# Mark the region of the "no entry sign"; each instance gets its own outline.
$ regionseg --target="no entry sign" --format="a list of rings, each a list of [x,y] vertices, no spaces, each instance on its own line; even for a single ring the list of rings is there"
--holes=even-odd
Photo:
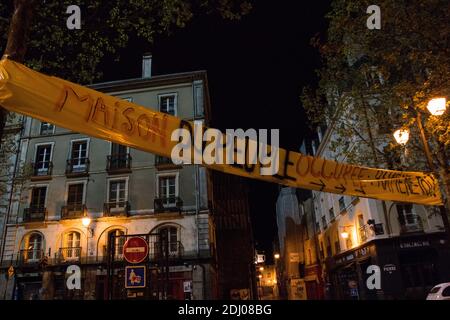
[[[145,260],[148,254],[148,246],[147,241],[140,237],[132,237],[126,241],[123,247],[123,255],[126,261],[130,263],[139,263]]]

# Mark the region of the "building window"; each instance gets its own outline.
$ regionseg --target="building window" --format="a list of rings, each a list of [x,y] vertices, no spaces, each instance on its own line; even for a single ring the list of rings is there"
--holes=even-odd
[[[119,157],[123,157],[123,158],[127,155],[128,151],[128,148],[125,146],[120,144],[114,143],[112,143],[111,146],[111,155],[114,155]]]
[[[107,164],[107,171],[121,171],[125,170],[126,171],[130,170],[131,166],[131,158],[128,147],[119,144],[113,143],[111,145],[111,155],[107,156],[108,163]]]
[[[345,200],[343,196],[342,195],[339,199],[339,208],[341,213],[345,212],[346,209]]]
[[[368,236],[366,229],[366,225],[364,223],[364,218],[362,214],[361,214],[359,215],[358,216],[358,221],[359,231],[361,242],[365,242],[367,240]]]
[[[158,196],[162,201],[164,206],[172,206],[176,205],[177,189],[177,184],[176,186],[177,181],[176,175],[168,175],[166,176],[159,176],[158,178],[158,182],[159,186],[158,191],[159,192]]]
[[[76,184],[70,184],[68,188],[68,192],[67,205],[70,206],[76,207],[84,205],[83,204],[84,183],[78,183]]]
[[[21,257],[24,262],[36,262],[40,260],[42,258],[43,254],[43,238],[41,234],[39,233],[34,232],[27,235],[24,240],[22,252]]]
[[[123,179],[119,180],[111,180],[109,181],[109,185],[108,202],[111,204],[115,203],[117,207],[118,206],[123,206],[124,202],[127,201],[127,183],[126,179]]]
[[[163,227],[159,229],[159,231],[160,241],[162,245],[163,255],[167,244],[169,252],[170,253],[174,253],[178,252],[179,247],[178,243],[178,228],[176,227],[171,226],[169,227]]]
[[[53,134],[55,126],[53,124],[46,122],[41,122],[40,129],[40,135],[46,135]]]
[[[71,156],[71,160],[72,171],[76,172],[83,171],[86,169],[87,160],[88,146],[88,141],[86,140],[80,140],[76,141],[72,141]]]
[[[333,221],[335,218],[334,213],[334,209],[332,206],[329,210],[329,215],[330,221]]]
[[[346,247],[347,249],[351,249],[353,245],[351,238],[351,236],[349,236],[346,240]]]
[[[164,95],[160,95],[159,98],[159,108],[160,112],[166,113],[171,115],[175,115],[178,113],[176,112],[177,106],[177,95],[175,94],[166,94]]]
[[[46,196],[47,189],[46,185],[41,187],[33,187],[31,194],[30,208],[37,210],[41,210],[45,208]]]
[[[113,238],[114,244],[113,242],[114,250],[114,257],[120,259],[123,257],[123,247],[125,242],[124,231],[119,229],[111,230],[108,234],[108,239],[111,239],[111,236],[115,236]]]
[[[327,226],[327,224],[326,217],[324,216],[321,217],[322,223],[322,228],[325,230]]]
[[[411,204],[405,204],[401,205],[397,205],[398,218],[401,229],[401,232],[407,232],[422,231],[423,227],[422,220],[419,215],[415,214],[413,210],[413,205]]]
[[[341,250],[339,238],[339,234],[336,239],[338,239],[335,242],[335,252],[336,254],[340,253]]]
[[[203,105],[204,100],[203,89],[203,85],[201,81],[195,81],[194,84],[195,105],[196,112],[196,116],[203,116],[204,114],[204,103]]]
[[[332,255],[332,245],[331,240],[329,236],[327,236],[327,257],[331,257]]]
[[[64,248],[61,248],[61,252],[63,257],[67,260],[80,258],[81,254],[81,245],[80,241],[81,237],[80,233],[75,231],[73,231],[65,234],[64,241]]]
[[[52,146],[51,144],[47,144],[45,145],[41,145],[37,146],[36,153],[36,155],[34,167],[34,175],[39,176],[44,176],[49,175],[50,170],[51,166],[51,160]]]

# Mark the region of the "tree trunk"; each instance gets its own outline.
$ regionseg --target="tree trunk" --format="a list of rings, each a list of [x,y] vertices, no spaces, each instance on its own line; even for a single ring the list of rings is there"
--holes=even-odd
[[[19,62],[23,62],[27,46],[27,39],[33,14],[33,10],[37,0],[14,0],[14,12],[11,20],[7,43],[3,58],[7,58]],[[0,106],[0,149],[2,145],[3,131],[6,122],[7,112],[4,108]]]

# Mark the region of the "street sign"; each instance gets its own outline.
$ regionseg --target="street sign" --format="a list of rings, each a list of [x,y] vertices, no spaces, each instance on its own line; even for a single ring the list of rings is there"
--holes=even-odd
[[[9,278],[12,278],[14,275],[14,271],[15,273],[14,267],[11,265],[8,269],[8,274]]]
[[[145,288],[146,286],[146,266],[126,266],[125,269],[125,288]]]
[[[185,293],[190,292],[192,292],[192,281],[184,281],[183,284],[184,291]]]
[[[145,260],[148,254],[148,246],[147,241],[140,237],[132,237],[126,241],[123,247],[123,255],[126,261],[130,263],[139,263]]]

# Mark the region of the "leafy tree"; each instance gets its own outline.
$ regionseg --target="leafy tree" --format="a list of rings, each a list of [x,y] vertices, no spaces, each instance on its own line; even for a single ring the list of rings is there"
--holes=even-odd
[[[27,0],[15,0],[16,3],[33,3],[33,18],[30,26],[25,63],[34,69],[69,80],[79,83],[89,83],[100,78],[102,74],[98,67],[100,62],[107,56],[113,56],[119,59],[119,49],[127,47],[131,38],[135,37],[143,43],[151,45],[156,34],[172,32],[176,28],[184,27],[194,16],[202,14],[213,14],[226,19],[239,19],[251,10],[251,0],[133,0],[129,1],[121,0],[49,0],[45,1]],[[0,51],[5,50],[10,22],[14,7],[13,1],[1,1],[0,6],[0,34],[3,35],[0,41]],[[66,12],[67,6],[77,4],[81,9],[81,30],[67,30],[66,21],[69,16]]]
[[[381,8],[381,29],[370,30],[367,26],[367,8],[374,3],[364,0],[334,0],[328,16],[329,26],[326,35],[317,35],[311,43],[319,49],[323,65],[318,71],[319,82],[316,88],[303,88],[302,101],[313,126],[324,123],[333,128],[329,143],[331,152],[327,156],[361,165],[403,170],[432,171],[438,173],[446,201],[447,211],[442,206],[440,212],[447,232],[450,238],[448,217],[450,206],[450,106],[447,102],[447,111],[441,117],[431,116],[426,107],[430,98],[443,97],[450,99],[450,3],[446,0],[379,0],[376,4]],[[393,132],[401,128],[410,130],[410,140],[404,147],[394,141]],[[431,164],[428,163],[419,129],[421,125],[431,152]]]
[[[445,114],[439,117],[431,116],[425,107],[430,99],[436,97],[450,97],[450,10],[450,3],[445,0],[415,0],[409,1],[381,0],[376,3],[381,9],[381,30],[370,30],[366,23],[369,16],[365,11],[372,2],[356,0],[335,0],[328,15],[329,25],[326,35],[318,35],[311,42],[319,49],[324,66],[318,71],[319,81],[317,88],[304,88],[302,97],[303,105],[313,124],[326,123],[333,126],[335,133],[330,144],[336,158],[345,158],[348,162],[401,169],[428,170],[423,152],[423,148],[417,128],[417,117],[419,113],[425,121],[426,134],[432,148],[434,166],[439,167],[444,176],[449,176],[450,116],[449,107]],[[403,127],[411,130],[410,139],[405,150],[393,140],[392,131]]]

